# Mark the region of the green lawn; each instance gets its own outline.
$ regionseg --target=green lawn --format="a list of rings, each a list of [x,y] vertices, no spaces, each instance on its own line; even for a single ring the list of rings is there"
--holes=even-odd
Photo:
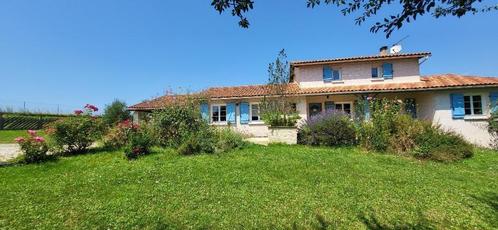
[[[15,143],[14,139],[21,136],[23,137],[27,137],[28,135],[27,130],[0,130],[0,144],[9,143]],[[44,136],[43,131],[38,131],[38,134],[42,136]]]
[[[120,152],[109,152],[69,157],[39,165],[0,167],[0,228],[17,229],[47,228],[86,229],[152,229],[169,227],[176,228],[320,228],[324,226],[331,228],[433,228],[498,229],[498,154],[488,150],[479,150],[474,158],[457,163],[447,164],[424,162],[387,155],[368,154],[353,148],[326,149],[297,146],[252,146],[247,149],[219,155],[205,155],[185,157],[174,154],[172,150],[158,150],[153,154],[131,162],[126,161]]]

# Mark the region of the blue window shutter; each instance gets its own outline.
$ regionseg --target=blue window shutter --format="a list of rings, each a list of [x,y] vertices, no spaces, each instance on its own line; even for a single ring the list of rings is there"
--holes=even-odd
[[[236,120],[236,115],[235,109],[236,111],[236,107],[235,103],[227,103],[227,120],[229,124],[235,124]]]
[[[458,94],[454,93],[456,94],[450,94],[451,101],[452,115],[453,119],[463,119],[465,115],[464,102],[464,95],[462,94]]]
[[[249,103],[245,102],[241,102],[240,105],[240,123],[243,124],[248,124],[249,122]]]
[[[330,67],[326,66],[324,66],[323,69],[323,81],[326,82],[331,82],[333,78],[333,71]]]
[[[202,119],[203,119],[207,122],[209,122],[210,118],[209,113],[209,105],[206,103],[201,103],[200,106],[201,113]]]
[[[333,70],[333,80],[341,80],[341,78],[339,70]]]
[[[383,77],[386,79],[392,79],[393,77],[393,65],[390,63],[384,63],[382,67],[383,69]]]
[[[497,111],[498,109],[498,104],[497,106],[498,98],[498,92],[491,92],[490,95],[490,112],[492,113]]]
[[[371,72],[372,78],[378,78],[378,68],[372,68],[371,70],[372,74]]]

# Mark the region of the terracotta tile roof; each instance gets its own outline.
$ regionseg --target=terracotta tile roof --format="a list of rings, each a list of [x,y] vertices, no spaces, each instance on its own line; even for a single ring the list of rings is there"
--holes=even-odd
[[[361,56],[351,57],[339,58],[329,59],[313,60],[295,61],[291,62],[292,67],[293,66],[297,66],[314,64],[333,63],[338,63],[364,61],[371,61],[391,59],[410,58],[420,58],[428,56],[432,55],[431,54],[430,52],[417,52],[415,53],[407,53],[391,54],[381,55]]]
[[[295,83],[291,83],[287,85],[287,94],[292,95],[338,94],[364,93],[371,92],[385,92],[408,91],[432,90],[458,88],[475,87],[486,87],[493,86],[498,87],[498,78],[492,77],[467,76],[452,74],[441,74],[439,75],[422,76],[420,82],[398,83],[380,83],[364,85],[341,85],[325,87],[301,88]],[[197,95],[214,99],[236,99],[256,97],[261,97],[269,95],[269,89],[267,85],[254,85],[250,86],[222,87],[213,87],[201,92]],[[163,107],[181,99],[183,95],[165,96],[148,101],[143,102],[129,107],[130,110],[149,110]]]

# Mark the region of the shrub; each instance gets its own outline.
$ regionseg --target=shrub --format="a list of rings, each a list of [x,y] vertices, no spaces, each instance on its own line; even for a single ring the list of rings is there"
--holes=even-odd
[[[102,116],[103,121],[106,125],[111,126],[115,125],[121,122],[132,119],[131,118],[131,116],[130,111],[127,110],[127,106],[125,102],[120,101],[116,99],[109,105],[107,105]]]
[[[492,147],[493,147],[496,149],[498,149],[498,110],[493,112],[492,111],[491,115],[488,120],[488,131],[493,139]],[[494,106],[495,105],[491,106],[494,107]]]
[[[72,117],[63,118],[56,121],[49,125],[46,131],[58,151],[70,153],[78,153],[86,151],[89,146],[101,137],[104,129],[101,119],[96,117],[91,116],[92,112],[99,110],[95,106],[89,105],[85,105],[86,111],[83,115],[77,111],[80,115]]]
[[[199,110],[199,105],[192,99],[185,99],[180,102],[174,103],[160,110],[153,112],[150,122],[150,124],[153,134],[159,145],[177,148],[178,147],[193,135],[201,130],[207,129],[209,125],[201,118],[201,114]]]
[[[416,140],[420,135],[423,135],[424,127],[426,125],[430,125],[430,123],[426,121],[422,121],[413,119],[410,115],[399,115],[394,118],[393,128],[393,132],[390,137],[388,150],[400,154],[408,152],[414,149],[417,145]]]
[[[369,150],[384,152],[389,150],[390,142],[391,138],[396,130],[395,118],[400,115],[401,109],[401,103],[396,100],[390,100],[385,98],[383,99],[374,99],[370,101],[370,110],[371,116],[369,121],[362,122],[358,127],[358,134],[361,146]]]
[[[298,130],[299,143],[307,145],[339,146],[354,145],[356,142],[356,133],[353,121],[351,119],[347,114],[341,112],[327,111],[327,112],[314,116],[305,122]]]
[[[179,146],[178,151],[179,155],[192,155],[202,153],[214,153],[216,150],[216,146],[218,139],[217,134],[211,129],[213,128],[207,128],[199,131],[186,138],[184,142]]]
[[[14,140],[20,145],[21,150],[24,154],[23,161],[27,163],[36,163],[43,162],[49,158],[48,154],[47,156],[48,148],[47,144],[44,138],[36,135],[36,131],[28,130],[29,138],[19,137]]]
[[[135,159],[139,157],[150,153],[150,146],[151,148],[153,142],[149,134],[146,129],[136,127],[135,125],[131,132],[128,133],[127,144],[125,150],[125,157],[130,160]]]
[[[131,132],[134,132],[139,126],[135,124],[133,124],[130,120],[126,120],[119,123],[113,127],[109,129],[105,135],[104,134],[103,140],[104,146],[105,148],[114,149],[120,148],[126,146],[127,143]]]
[[[297,122],[300,118],[300,116],[296,113],[283,113],[276,111],[267,111],[262,114],[262,119],[267,125],[275,127],[291,127],[296,126]]]
[[[438,126],[434,126],[428,123],[424,124],[423,132],[415,139],[417,147],[413,151],[413,156],[420,159],[427,159],[446,162],[469,158],[473,156],[473,146],[462,138],[463,137],[453,132],[444,130]]]
[[[217,130],[217,138],[216,151],[219,152],[225,152],[230,151],[236,149],[240,149],[246,146],[248,142],[244,141],[244,137],[239,133],[229,128],[223,128]]]

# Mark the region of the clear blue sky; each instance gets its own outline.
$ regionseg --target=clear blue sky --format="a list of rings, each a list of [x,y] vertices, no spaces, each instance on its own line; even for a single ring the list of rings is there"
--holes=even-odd
[[[285,48],[290,60],[312,59],[371,54],[375,54],[381,45],[389,45],[407,35],[411,36],[403,42],[405,52],[416,51],[433,51],[433,57],[422,66],[422,74],[443,73],[455,73],[494,76],[498,76],[498,12],[460,18],[448,18],[436,19],[425,17],[407,25],[387,40],[383,34],[373,34],[368,31],[373,20],[362,26],[354,25],[353,17],[342,16],[336,7],[305,8],[305,0],[256,0],[255,9],[248,15],[252,24],[249,29],[238,28],[238,19],[227,14],[219,15],[210,5],[211,0],[181,1],[153,0],[142,1],[132,0],[59,0],[43,1],[21,0],[1,0],[0,8],[0,106],[21,106],[23,101],[27,101],[30,109],[54,109],[58,103],[63,111],[71,111],[87,103],[92,103],[101,107],[115,98],[123,99],[130,105],[162,94],[168,89],[177,90],[181,88],[193,91],[212,86],[228,86],[245,84],[266,83],[266,65],[273,60],[280,49]]]

